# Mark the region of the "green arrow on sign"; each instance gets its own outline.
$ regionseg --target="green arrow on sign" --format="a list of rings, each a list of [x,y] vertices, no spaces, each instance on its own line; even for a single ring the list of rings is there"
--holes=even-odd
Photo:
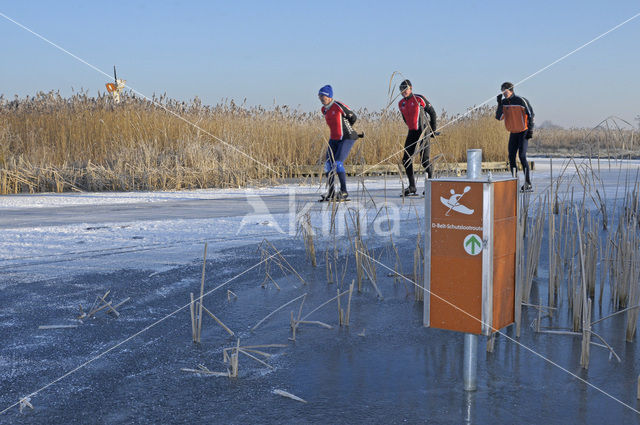
[[[475,255],[475,251],[476,245],[479,249],[481,247],[481,243],[475,235],[474,235],[470,238],[469,238],[465,245],[465,246],[469,246],[470,243],[471,245],[471,254],[474,255]]]

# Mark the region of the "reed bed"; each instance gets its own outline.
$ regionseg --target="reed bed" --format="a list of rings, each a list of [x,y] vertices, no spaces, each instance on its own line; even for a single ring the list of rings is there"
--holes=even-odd
[[[322,164],[326,148],[327,130],[321,113],[296,110],[284,105],[271,108],[251,107],[228,101],[211,106],[205,105],[197,98],[186,103],[156,95],[149,101],[125,93],[119,104],[113,104],[109,96],[90,97],[85,91],[66,98],[55,92],[42,93],[9,101],[0,95],[0,194],[45,192],[166,190],[220,187],[235,187],[297,175],[297,167]],[[482,148],[485,161],[506,161],[506,132],[502,124],[493,118],[493,108],[485,107],[474,111],[443,130],[442,134],[432,141],[432,156],[442,154],[446,161],[465,161],[467,148]],[[356,127],[367,135],[356,144],[352,157],[360,164],[400,164],[406,128],[397,111],[371,112],[364,109],[356,111],[359,117]],[[444,112],[440,116],[440,126],[453,119]]]
[[[615,116],[610,116],[591,128],[572,128],[568,129],[557,127],[535,129],[535,136],[530,146],[533,151],[553,155],[567,156],[578,155],[592,158],[611,159],[619,159],[639,156],[639,135],[636,127],[627,121]]]
[[[554,181],[548,190],[532,203],[525,213],[522,227],[526,222],[525,255],[519,261],[523,278],[521,300],[523,306],[531,306],[528,302],[532,277],[536,274],[540,242],[546,218],[548,225],[549,267],[549,306],[538,305],[538,318],[534,321],[536,332],[562,334],[582,337],[581,367],[589,367],[591,345],[608,349],[611,358],[621,361],[619,357],[603,337],[596,333],[598,324],[616,315],[625,314],[624,337],[629,342],[634,341],[640,309],[640,187],[640,177],[636,171],[634,181],[627,172],[625,178],[621,168],[614,202],[607,200],[607,192],[596,171],[597,164],[590,161],[580,163],[569,161],[578,171],[570,178],[565,176],[566,167]],[[553,306],[562,305],[565,294],[572,330],[541,328],[542,315],[552,317],[561,310]],[[562,185],[569,189],[561,194],[558,188]],[[592,316],[596,311],[601,317],[595,321]],[[603,304],[610,312],[603,314]]]

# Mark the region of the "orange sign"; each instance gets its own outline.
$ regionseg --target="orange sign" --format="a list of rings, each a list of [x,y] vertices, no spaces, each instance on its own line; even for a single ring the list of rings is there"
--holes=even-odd
[[[471,333],[480,333],[480,321],[473,318],[481,319],[482,287],[480,278],[482,273],[482,257],[478,255],[470,255],[465,249],[465,238],[471,234],[482,238],[483,188],[482,182],[463,182],[431,181],[431,270],[430,289],[431,327],[446,329],[453,329]]]
[[[517,181],[513,179],[490,182],[479,180],[427,180],[426,204],[427,242],[425,261],[425,284],[430,292],[425,295],[425,326],[477,334],[489,334],[492,328],[498,329],[513,322],[513,313],[515,286],[515,257]]]

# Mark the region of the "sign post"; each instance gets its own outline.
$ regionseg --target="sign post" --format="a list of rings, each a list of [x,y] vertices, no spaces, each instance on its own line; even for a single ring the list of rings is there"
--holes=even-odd
[[[488,335],[514,322],[517,212],[517,180],[510,177],[494,179],[480,175],[481,151],[471,149],[468,153],[468,173],[466,178],[447,178],[427,180],[425,187],[425,287],[423,322],[425,326],[456,331],[465,333],[464,372],[465,390],[472,391],[476,389],[477,334]]]

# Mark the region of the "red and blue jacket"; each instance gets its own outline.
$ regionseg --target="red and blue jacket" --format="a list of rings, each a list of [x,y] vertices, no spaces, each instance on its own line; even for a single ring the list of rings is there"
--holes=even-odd
[[[399,101],[398,106],[405,122],[410,130],[418,130],[423,131],[428,124],[434,133],[436,130],[436,126],[437,116],[434,108],[427,100],[424,96],[416,94],[411,94],[411,95]],[[428,123],[426,115],[429,115],[429,121]]]
[[[321,110],[330,129],[330,139],[335,140],[357,140],[358,138],[357,132],[351,127],[356,123],[357,118],[354,112],[350,110],[348,106],[334,100],[331,104],[322,107]]]

